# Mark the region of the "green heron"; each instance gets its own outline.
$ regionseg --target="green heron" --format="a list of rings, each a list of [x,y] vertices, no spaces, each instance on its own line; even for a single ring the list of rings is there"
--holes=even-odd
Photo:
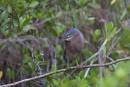
[[[82,49],[83,49],[85,44],[85,40],[83,35],[78,29],[74,28],[70,28],[69,30],[64,33],[63,37],[65,49],[64,54],[64,58],[66,63],[69,63],[73,61],[71,60],[76,60],[72,58],[74,58],[79,54],[81,53]]]

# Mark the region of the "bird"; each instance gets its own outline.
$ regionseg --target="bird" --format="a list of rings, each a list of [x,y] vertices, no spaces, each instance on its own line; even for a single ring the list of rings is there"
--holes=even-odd
[[[65,33],[64,31],[63,37],[64,45],[64,59],[67,64],[69,64],[71,62],[72,64],[72,60],[76,60],[72,58],[74,58],[79,54],[81,53],[85,45],[85,40],[83,35],[82,32],[81,32],[76,28],[72,28],[68,29]]]

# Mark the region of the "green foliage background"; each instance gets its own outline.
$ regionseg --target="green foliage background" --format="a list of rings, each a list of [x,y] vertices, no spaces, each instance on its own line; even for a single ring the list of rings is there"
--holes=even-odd
[[[110,22],[106,23],[103,29],[96,28],[91,31],[91,29],[86,31],[82,28],[86,28],[88,25],[92,25],[94,22],[94,18],[91,14],[94,10],[95,9],[100,7],[99,0],[0,0],[0,36],[2,39],[6,39],[15,38],[27,35],[31,35],[36,37],[53,39],[61,36],[66,29],[70,27],[76,27],[80,29],[84,34],[85,38],[89,41],[92,41],[92,43],[95,47],[100,48],[100,45],[103,52],[107,57],[110,52],[110,57],[114,60],[128,56],[129,56],[130,52],[130,30],[128,26],[123,27],[123,21],[129,19],[130,15],[129,16],[130,10],[130,2],[126,0],[127,4],[127,6],[125,5],[125,1],[123,0],[115,0],[115,4],[110,4],[112,0],[109,0],[109,6],[110,14],[114,14],[113,20]],[[115,65],[115,69],[116,70],[112,71],[108,68],[105,69],[105,77],[101,80],[100,80],[98,72],[98,68],[92,68],[89,73],[89,75],[85,78],[84,79],[85,70],[81,70],[76,72],[71,75],[69,74],[72,72],[62,73],[58,73],[51,76],[45,78],[46,82],[46,87],[129,87],[130,83],[129,74],[130,76],[130,71],[129,67],[130,63],[129,61],[127,62],[123,62]],[[43,63],[42,56],[41,56],[39,51],[36,50],[34,53],[34,59],[32,59],[29,52],[27,48],[23,48],[22,51],[23,53],[22,66],[20,67],[20,71],[24,77],[31,77],[40,74],[37,70],[37,65],[35,64],[39,64],[40,68],[44,68],[46,64],[47,63]],[[55,50],[57,59],[61,69],[64,65],[63,58],[63,49],[61,45],[57,44],[56,43]],[[44,23],[43,27],[41,29],[35,28],[32,24],[32,19],[35,18],[42,20]],[[16,71],[8,67],[7,71],[6,72],[8,77],[12,79],[16,76]],[[86,47],[83,53],[86,57],[87,58],[91,57],[95,53]],[[39,83],[35,81],[33,82],[29,82],[25,85],[29,85],[29,87],[39,84]],[[114,49],[110,51],[111,45],[112,47],[115,40],[119,40],[118,41],[114,47]],[[98,44],[101,40],[104,45]],[[44,81],[38,80],[39,82],[43,82]],[[1,45],[1,50],[3,46],[4,45]],[[55,67],[52,71],[56,70]]]

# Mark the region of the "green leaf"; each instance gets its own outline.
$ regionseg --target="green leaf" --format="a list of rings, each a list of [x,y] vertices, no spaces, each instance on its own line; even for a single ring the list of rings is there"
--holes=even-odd
[[[15,71],[9,68],[8,67],[7,72],[8,77],[14,79],[16,74]]]
[[[110,22],[106,24],[105,27],[110,30],[114,29],[113,28],[113,24],[114,23]]]
[[[8,6],[7,9],[9,13],[12,13],[12,9],[11,6]]]
[[[88,0],[76,0],[76,3],[81,6],[85,5],[86,4]]]
[[[22,29],[26,26],[27,26],[31,18],[31,17],[27,15],[28,16],[19,18],[20,22],[20,29]]]
[[[118,78],[122,78],[126,76],[127,74],[124,69],[120,68],[118,69],[117,69],[115,73]]]
[[[33,7],[32,8],[36,7],[39,3],[38,1],[35,1],[31,2],[31,3],[29,7]]]
[[[57,35],[59,35],[65,30],[65,26],[63,24],[59,23],[57,23],[56,26],[55,31]]]
[[[117,32],[117,28],[115,27],[114,26],[112,22],[108,22],[110,23],[105,24],[105,28],[106,32],[105,31],[106,35],[106,39],[108,40],[111,40],[116,33]]]
[[[121,15],[120,18],[121,21],[127,14],[127,10],[126,9],[124,10],[123,11]]]
[[[101,35],[101,30],[99,29],[97,29],[94,33],[97,38]]]
[[[111,3],[112,6],[116,1],[117,0],[112,0]]]
[[[93,34],[92,37],[93,35],[93,41],[96,42],[99,40],[101,34],[101,30],[100,29],[96,29]]]
[[[120,43],[120,45],[121,47],[130,49],[130,30],[126,29],[124,29],[121,34]]]

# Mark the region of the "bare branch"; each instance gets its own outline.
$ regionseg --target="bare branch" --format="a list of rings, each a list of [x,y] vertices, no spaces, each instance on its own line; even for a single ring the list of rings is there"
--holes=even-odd
[[[80,69],[91,68],[100,67],[104,67],[114,64],[124,61],[126,61],[130,60],[130,56],[125,58],[114,60],[116,61],[109,62],[104,64],[100,64],[86,65],[81,66],[83,67],[79,66],[76,66],[70,67],[63,69],[62,69],[52,72],[47,73],[42,75],[36,76],[35,76],[31,78],[24,79],[16,82],[3,85],[0,85],[0,87],[8,87],[17,85],[23,83],[34,80],[47,77],[48,76],[58,73],[64,72],[75,69]]]

